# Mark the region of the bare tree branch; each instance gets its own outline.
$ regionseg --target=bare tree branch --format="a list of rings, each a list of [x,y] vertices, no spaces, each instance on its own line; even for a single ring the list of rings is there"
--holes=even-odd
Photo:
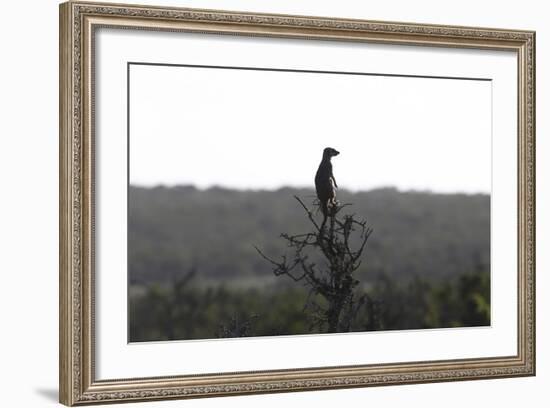
[[[313,227],[313,231],[292,235],[285,233],[281,235],[293,252],[290,262],[284,254],[279,262],[265,255],[259,248],[255,247],[256,251],[273,266],[273,273],[277,276],[287,275],[295,282],[304,281],[310,289],[305,307],[313,311],[312,318],[312,324],[331,332],[349,331],[359,311],[366,303],[364,295],[355,300],[355,289],[360,282],[352,275],[363,264],[361,259],[368,240],[373,231],[364,220],[357,220],[354,214],[342,214],[342,210],[352,204],[342,204],[336,203],[330,207],[328,217],[324,218],[321,224],[316,221],[314,214],[300,197],[294,196],[305,212]],[[309,261],[309,252],[317,250],[327,264],[319,269],[314,262]],[[351,243],[359,240],[359,245],[357,249],[353,249]],[[320,304],[314,300],[318,294],[324,301]],[[294,269],[299,266],[302,271],[298,273]]]

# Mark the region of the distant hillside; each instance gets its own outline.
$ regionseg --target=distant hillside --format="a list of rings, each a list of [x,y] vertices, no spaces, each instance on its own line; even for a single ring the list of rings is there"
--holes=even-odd
[[[213,283],[234,281],[253,282],[273,279],[270,266],[258,255],[253,246],[259,246],[273,258],[287,250],[279,236],[283,232],[293,233],[306,232],[309,227],[303,211],[292,196],[298,195],[310,204],[314,197],[314,190],[284,188],[274,191],[241,191],[218,188],[200,190],[190,186],[168,188],[164,187],[149,188],[131,187],[129,195],[129,277],[132,284],[164,283],[183,275],[194,266],[197,270],[197,279]],[[490,199],[489,195],[437,194],[425,192],[400,192],[394,189],[380,189],[365,192],[353,193],[339,190],[338,197],[341,202],[354,204],[347,210],[366,219],[375,230],[369,241],[359,279],[368,282],[383,274],[398,280],[407,280],[416,276],[428,279],[443,279],[473,271],[481,265],[487,269],[490,261]]]

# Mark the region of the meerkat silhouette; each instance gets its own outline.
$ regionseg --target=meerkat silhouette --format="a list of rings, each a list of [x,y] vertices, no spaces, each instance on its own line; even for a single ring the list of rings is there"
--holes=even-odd
[[[337,204],[336,199],[336,190],[338,187],[335,179],[333,173],[331,158],[340,154],[339,152],[331,147],[328,147],[323,150],[322,160],[315,176],[315,183],[316,191],[320,204],[320,208],[324,218],[323,221],[323,227],[331,209]]]

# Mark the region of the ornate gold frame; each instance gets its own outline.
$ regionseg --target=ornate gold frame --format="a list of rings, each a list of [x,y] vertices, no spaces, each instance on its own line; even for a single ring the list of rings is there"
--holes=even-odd
[[[535,32],[524,31],[294,16],[241,13],[234,12],[127,5],[69,2],[60,5],[60,347],[60,401],[66,405],[275,392],[307,390],[535,375]],[[94,375],[94,304],[93,199],[94,195],[93,156],[93,49],[94,29],[100,26],[160,30],[331,40],[423,45],[464,48],[508,50],[517,53],[518,69],[518,302],[518,349],[516,355],[490,358],[373,365],[334,367],[242,373],[106,380],[98,381]]]

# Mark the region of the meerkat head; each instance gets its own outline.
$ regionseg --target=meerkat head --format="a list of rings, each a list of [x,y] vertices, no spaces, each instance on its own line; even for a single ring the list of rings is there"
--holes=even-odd
[[[324,149],[323,153],[323,157],[328,158],[330,158],[339,155],[339,152],[336,150],[330,147],[328,147]]]

